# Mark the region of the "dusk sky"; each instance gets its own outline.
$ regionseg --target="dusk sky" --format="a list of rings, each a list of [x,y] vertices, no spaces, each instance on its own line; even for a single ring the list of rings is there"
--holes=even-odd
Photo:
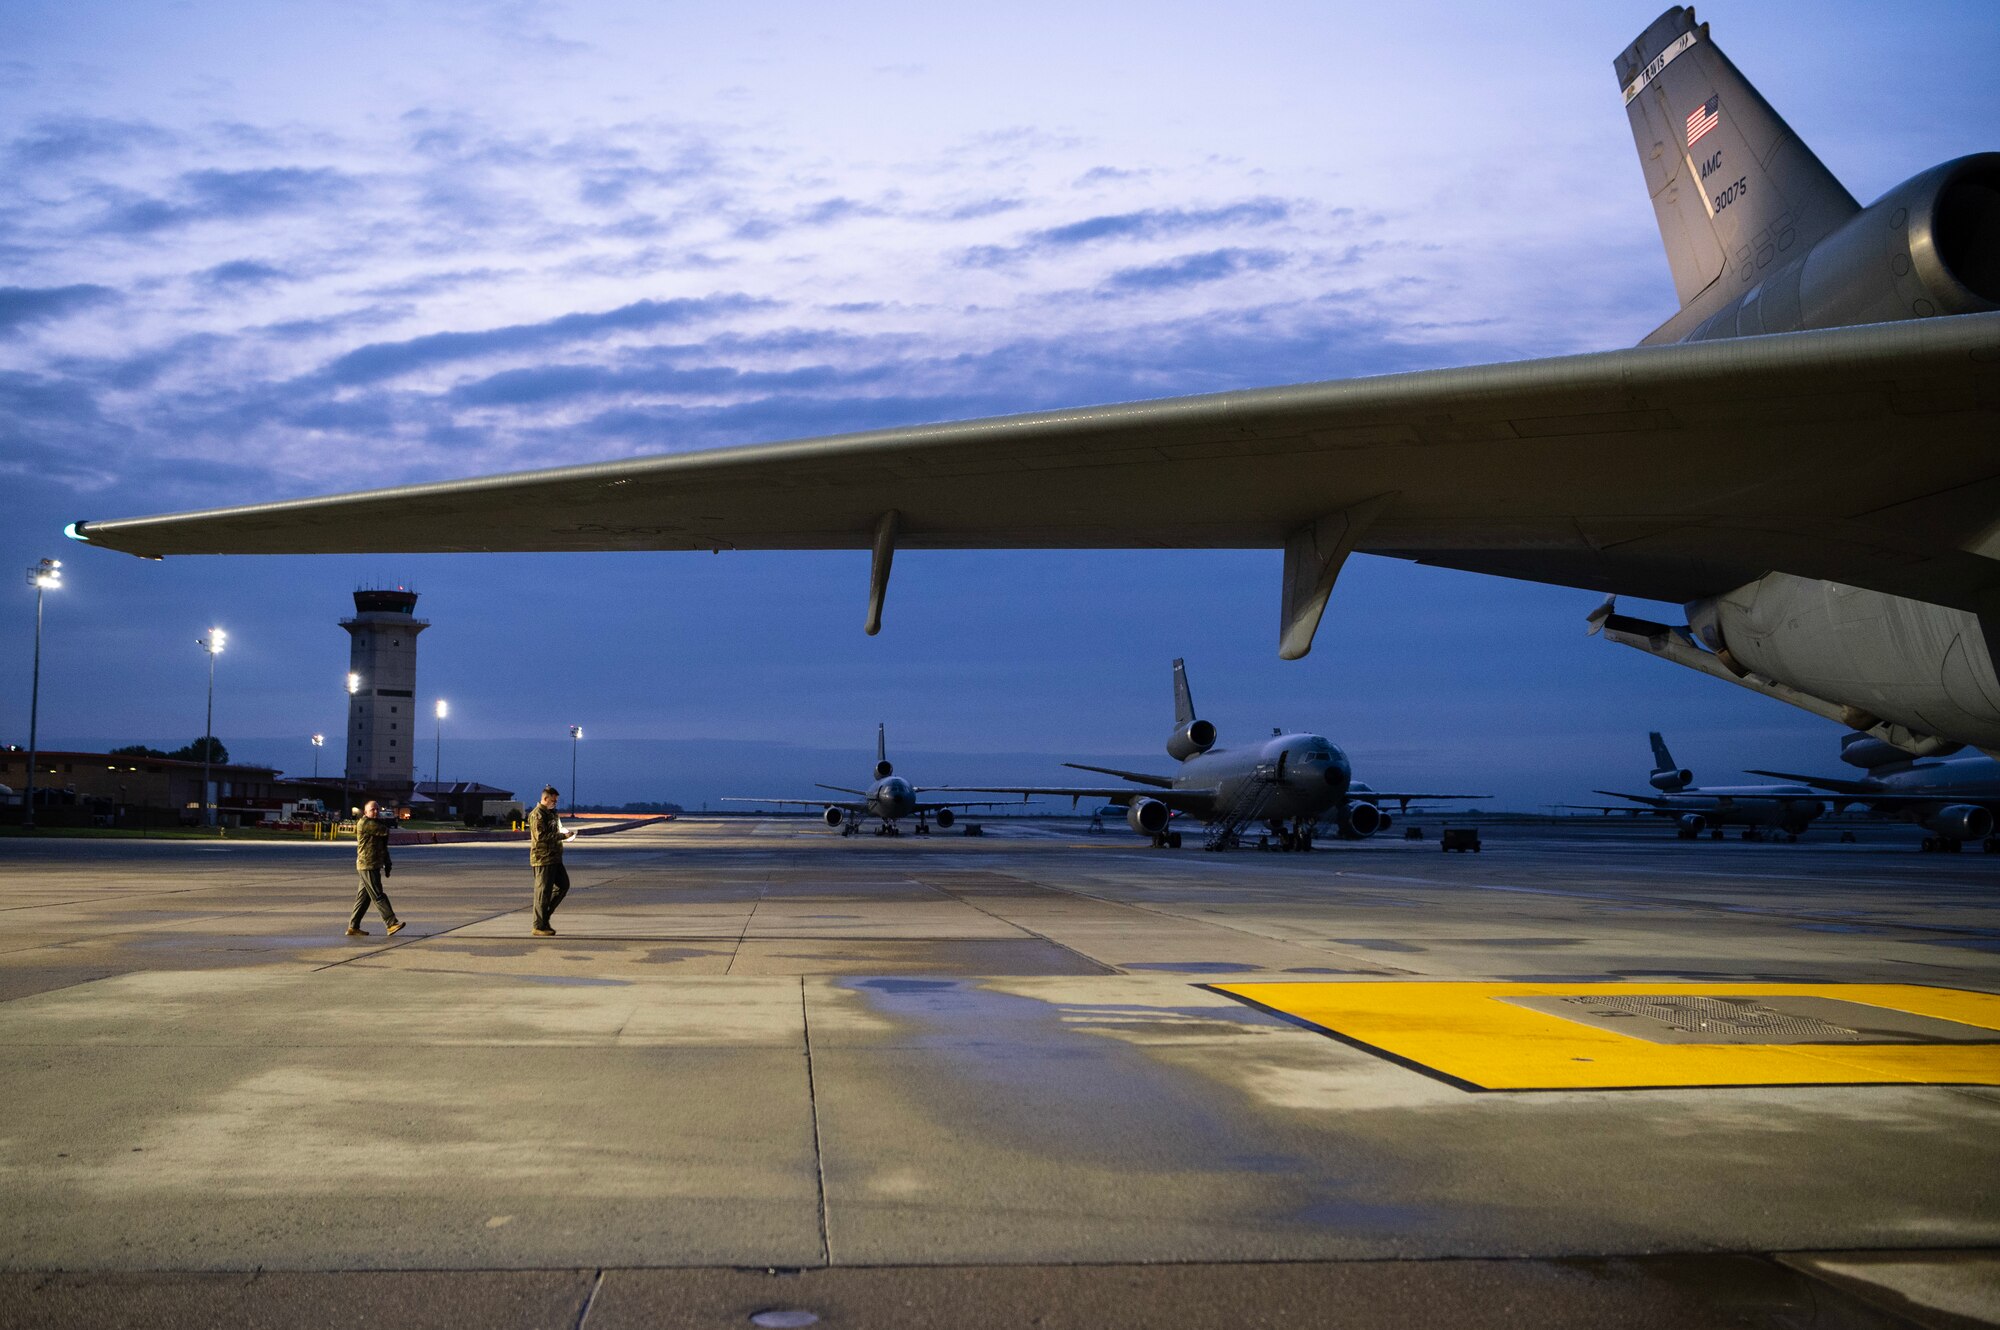
[[[965,417],[1606,349],[1634,343],[1676,307],[1610,61],[1664,6],[1647,3],[890,4],[10,2],[0,23],[0,547],[13,593],[0,607],[0,742],[26,743],[34,600],[17,571],[45,554],[63,559],[69,584],[47,598],[41,745],[181,744],[201,733],[207,627],[231,633],[218,671],[216,732],[236,755],[304,771],[316,729],[338,769],[351,591],[402,583],[421,592],[420,698],[450,698],[444,774],[522,789],[568,776],[567,725],[585,725],[585,798],[707,800],[860,780],[880,719],[918,782],[1063,778],[1056,758],[1141,760],[1162,771],[1175,655],[1227,744],[1281,725],[1329,734],[1370,782],[1491,790],[1506,808],[1588,798],[1590,787],[1643,788],[1650,727],[1704,780],[1732,782],[1747,765],[1837,772],[1838,726],[1583,635],[1594,595],[1358,556],[1349,564],[1307,660],[1276,658],[1279,552],[902,552],[880,637],[865,638],[866,553],[134,558],[64,541],[64,523]],[[1700,6],[1720,45],[1863,203],[1939,160],[2000,146],[2000,7],[1988,1],[1758,3]]]

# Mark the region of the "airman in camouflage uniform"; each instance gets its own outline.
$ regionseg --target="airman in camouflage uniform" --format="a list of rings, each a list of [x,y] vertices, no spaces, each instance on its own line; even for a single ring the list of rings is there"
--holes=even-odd
[[[404,927],[404,923],[398,919],[382,885],[384,874],[393,871],[389,848],[389,823],[380,818],[378,801],[369,800],[356,822],[356,864],[360,884],[347,932],[350,937],[367,935],[361,924],[371,901],[377,906],[387,927],[387,933],[392,936]]]
[[[553,786],[547,786],[529,816],[530,861],[534,874],[533,918],[532,935],[538,937],[555,936],[549,918],[566,896],[570,883],[562,858],[562,845],[576,834],[563,830],[557,808],[559,793]]]

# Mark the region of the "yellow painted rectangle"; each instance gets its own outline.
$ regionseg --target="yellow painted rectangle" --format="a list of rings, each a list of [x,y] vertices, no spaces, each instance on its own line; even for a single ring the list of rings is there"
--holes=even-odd
[[[1917,985],[1794,983],[1538,983],[1389,981],[1238,983],[1207,986],[1477,1090],[1537,1090],[1803,1084],[2000,1084],[2000,1045],[1890,1044],[1659,1044],[1504,1002],[1517,997],[1627,995],[1726,997],[1825,997],[1992,1029],[2000,1042],[2000,995]]]

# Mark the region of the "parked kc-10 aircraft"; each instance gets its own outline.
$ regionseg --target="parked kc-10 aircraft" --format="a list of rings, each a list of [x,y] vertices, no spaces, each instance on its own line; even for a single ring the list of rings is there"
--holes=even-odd
[[[1659,794],[1648,796],[1596,789],[1594,793],[1624,799],[1675,820],[1679,837],[1692,840],[1706,830],[1720,840],[1727,825],[1742,826],[1744,840],[1761,840],[1764,828],[1774,828],[1793,842],[1826,808],[1825,800],[1806,784],[1738,786],[1695,786],[1692,771],[1677,766],[1660,732],[1651,732],[1649,736],[1656,763],[1648,781]]]
[[[852,801],[839,801],[729,797],[721,801],[730,802],[823,807],[823,819],[829,827],[841,827],[845,836],[859,832],[859,819],[871,816],[880,820],[876,834],[897,835],[901,818],[916,817],[916,835],[928,834],[927,817],[934,816],[940,828],[949,828],[955,821],[954,809],[997,806],[995,801],[949,803],[918,800],[924,788],[911,785],[905,778],[895,775],[893,765],[886,757],[886,725],[878,723],[877,759],[873,769],[873,784],[866,790],[820,784],[816,787],[857,797]]]
[[[1345,559],[1355,551],[1687,605],[1681,628],[1601,611],[1596,621],[1619,640],[1826,714],[1915,752],[1958,741],[2000,751],[2000,466],[2000,153],[1973,154],[1923,170],[1864,209],[1721,52],[1690,8],[1668,8],[1613,63],[1681,307],[1636,349],[896,429],[158,516],[71,523],[74,539],[139,554],[538,550],[872,549],[866,631],[876,632],[896,548],[1282,548],[1280,655],[1304,656]],[[1544,299],[1561,302],[1560,275],[1550,275]]]
[[[1860,779],[1825,778],[1764,771],[1750,773],[1799,781],[1828,793],[1836,804],[1862,804],[1880,816],[1916,823],[1932,833],[1922,841],[1924,851],[1959,851],[1966,840],[1981,840],[1986,853],[2000,852],[2000,837],[1995,836],[1995,810],[2000,808],[2000,763],[1990,757],[1975,755],[1924,760],[1863,733],[1851,733],[1843,737],[1841,760],[1868,773]]]
[[[1231,848],[1244,828],[1263,823],[1283,849],[1311,850],[1319,825],[1331,818],[1340,837],[1361,840],[1389,827],[1391,819],[1379,805],[1394,799],[1406,808],[1412,800],[1484,799],[1487,795],[1380,792],[1354,782],[1347,755],[1321,735],[1276,732],[1267,740],[1241,749],[1218,748],[1216,726],[1196,716],[1183,660],[1173,661],[1176,716],[1165,750],[1181,764],[1170,777],[1072,762],[1065,766],[1118,777],[1131,784],[1123,787],[1012,786],[940,787],[955,792],[1006,793],[1100,799],[1122,806],[1132,830],[1152,838],[1155,847],[1180,848],[1181,833],[1169,828],[1172,816],[1184,813],[1210,826],[1207,849]]]

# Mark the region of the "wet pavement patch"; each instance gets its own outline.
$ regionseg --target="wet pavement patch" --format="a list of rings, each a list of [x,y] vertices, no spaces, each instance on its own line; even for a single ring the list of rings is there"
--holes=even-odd
[[[1129,971],[1202,974],[1219,974],[1261,971],[1264,967],[1253,964],[1224,962],[1187,961],[1179,962],[1124,963],[1119,968]]]
[[[1895,1084],[2000,1085],[2000,995],[1915,985],[1783,983],[1620,983],[1350,982],[1217,984],[1205,986],[1468,1090],[1569,1090],[1770,1085]]]
[[[1500,949],[1533,949],[1567,947],[1581,944],[1586,940],[1580,937],[1495,937],[1491,938],[1466,938],[1454,940],[1455,945],[1485,947]]]
[[[990,939],[829,939],[825,940],[750,938],[739,944],[729,970],[732,975],[876,975],[891,974],[1012,977],[1099,976],[1118,973],[1113,968],[1041,937]]]
[[[2000,937],[1952,937],[1941,938],[1918,939],[1923,945],[1951,947],[1991,953],[2000,953]]]

